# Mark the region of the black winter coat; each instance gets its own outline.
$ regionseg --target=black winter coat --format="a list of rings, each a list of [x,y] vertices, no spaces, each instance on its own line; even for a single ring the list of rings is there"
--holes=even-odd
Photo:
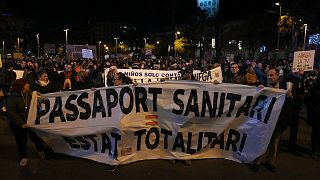
[[[30,105],[31,100],[31,96],[30,92],[22,94],[17,93],[13,93],[8,97],[7,102],[7,116],[9,121],[12,126],[21,126],[27,122],[28,113]]]
[[[286,97],[286,98],[279,116],[276,127],[277,126],[278,126],[283,130],[285,130],[289,125],[294,113],[293,114],[294,106],[293,99]],[[281,79],[279,83],[279,89],[286,89],[286,79]]]
[[[307,124],[313,127],[315,127],[320,128],[320,76],[318,76],[316,80],[314,80],[311,87],[306,95],[305,99],[305,103],[307,108]]]
[[[40,82],[38,80],[36,81],[32,84],[31,84],[30,88],[32,91],[36,91],[41,93],[42,94],[52,93],[55,92],[59,92],[59,88],[58,90],[57,86],[55,86],[54,82],[50,81],[46,86],[41,86]]]

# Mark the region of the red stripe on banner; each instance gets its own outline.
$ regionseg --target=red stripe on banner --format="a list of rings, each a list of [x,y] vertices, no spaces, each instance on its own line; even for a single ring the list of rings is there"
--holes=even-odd
[[[158,117],[158,115],[147,115],[146,114],[145,119],[157,119]]]
[[[145,125],[157,125],[159,123],[156,121],[150,121],[145,123],[147,124]]]

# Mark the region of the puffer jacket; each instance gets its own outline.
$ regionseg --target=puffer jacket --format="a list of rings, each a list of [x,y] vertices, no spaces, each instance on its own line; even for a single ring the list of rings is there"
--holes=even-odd
[[[21,126],[27,122],[28,113],[30,105],[31,100],[31,96],[30,92],[26,93],[10,93],[12,94],[8,97],[7,104],[7,116],[9,121],[12,126]]]

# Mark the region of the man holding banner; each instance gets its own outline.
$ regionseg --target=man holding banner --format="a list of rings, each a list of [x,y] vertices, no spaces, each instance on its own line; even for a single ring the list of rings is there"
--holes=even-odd
[[[258,157],[252,165],[251,167],[252,171],[256,171],[255,172],[259,170],[259,166],[263,163],[265,157],[265,164],[266,168],[272,172],[276,172],[276,168],[274,164],[275,163],[276,155],[280,138],[282,134],[290,123],[291,120],[293,116],[293,105],[292,101],[293,97],[291,91],[292,90],[288,90],[286,95],[286,99],[283,106],[278,120],[276,126],[274,130],[269,144],[267,150],[263,156]],[[267,73],[267,75],[268,87],[278,89],[286,89],[286,82],[281,81],[279,74],[279,70],[275,68],[270,68]],[[259,86],[259,88],[263,88],[263,84],[262,86]]]
[[[48,145],[56,152],[89,159],[110,165],[125,164],[141,160],[162,159],[172,159],[183,160],[213,158],[223,158],[245,163],[252,163],[255,158],[265,152],[281,110],[285,97],[284,91],[267,88],[258,91],[253,87],[243,85],[229,84],[214,85],[210,82],[192,81],[163,81],[165,82],[143,83],[136,86],[129,85],[101,88],[93,90],[71,91],[65,91],[57,93],[38,95],[34,92],[28,119],[28,125],[36,130],[40,130]],[[144,71],[131,73],[137,76],[144,75]],[[157,74],[147,73],[148,77]],[[191,77],[189,70],[187,77]],[[221,77],[218,72],[216,77]]]

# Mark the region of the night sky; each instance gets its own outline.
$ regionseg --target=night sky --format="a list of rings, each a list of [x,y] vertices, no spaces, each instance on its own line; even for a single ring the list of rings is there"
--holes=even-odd
[[[90,1],[77,0],[1,0],[0,7],[5,7],[5,11],[17,16],[24,17],[30,17],[36,20],[39,27],[51,28],[78,27],[85,25],[90,21],[99,21],[124,22],[140,25],[146,29],[152,29],[171,26],[177,24],[186,24],[191,23],[195,16],[196,6],[196,0],[88,0]],[[220,11],[222,16],[227,19],[234,20],[244,18],[258,12],[262,13],[267,10],[274,11],[280,10],[274,4],[277,0],[220,0]],[[311,13],[319,13],[319,1],[313,0],[283,0],[285,11],[286,5],[296,7],[306,14]]]
[[[91,0],[87,1],[79,0],[45,0],[41,1],[37,0],[4,0],[9,10],[15,15],[35,18],[42,23],[49,21],[53,21],[54,24],[62,24],[70,22],[80,23],[89,20],[103,20],[119,22],[129,22],[144,25],[166,25],[171,23],[173,16],[176,23],[188,23],[194,14],[196,6],[196,0]],[[239,14],[246,13],[257,8],[261,9],[261,5],[255,1],[251,0],[244,2],[237,0],[225,0],[220,2],[221,6],[221,10],[224,10],[226,16],[231,17],[238,17]]]

